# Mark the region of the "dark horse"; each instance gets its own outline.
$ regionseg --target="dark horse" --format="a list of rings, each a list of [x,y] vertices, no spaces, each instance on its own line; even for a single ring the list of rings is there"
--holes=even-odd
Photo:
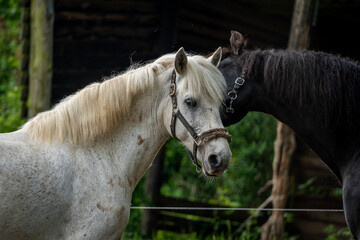
[[[232,31],[230,41],[231,49],[223,48],[223,59],[218,67],[227,81],[229,96],[233,98],[231,105],[233,110],[223,115],[223,121],[226,126],[238,122],[250,111],[256,111],[270,114],[287,125],[310,146],[337,177],[342,184],[344,209],[347,223],[352,233],[356,239],[360,239],[360,85],[360,67],[357,63],[344,58],[321,52],[286,50],[244,50],[245,43],[244,39],[240,33]],[[224,101],[228,109],[230,104],[230,98]]]

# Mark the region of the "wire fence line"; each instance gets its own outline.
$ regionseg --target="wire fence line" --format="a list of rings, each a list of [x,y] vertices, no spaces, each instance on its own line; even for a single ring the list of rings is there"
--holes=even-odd
[[[221,211],[274,211],[295,212],[344,212],[344,210],[342,209],[307,209],[287,208],[283,209],[265,208],[235,208],[215,207],[159,207],[139,206],[132,206],[134,207],[130,207],[131,209],[150,210],[189,210],[210,211],[216,210]]]

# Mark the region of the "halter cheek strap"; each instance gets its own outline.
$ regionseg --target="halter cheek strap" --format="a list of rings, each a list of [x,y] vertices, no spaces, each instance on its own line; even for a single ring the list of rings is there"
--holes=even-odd
[[[229,107],[226,108],[226,112],[230,113],[234,113],[234,110],[232,106],[233,102],[234,101],[236,100],[238,96],[237,94],[240,88],[244,85],[245,81],[245,67],[241,74],[241,76],[236,78],[233,88],[234,89],[229,92],[228,92],[227,96],[230,98]]]
[[[177,140],[181,141],[177,138],[175,129],[176,127],[176,121],[178,118],[190,134],[194,140],[193,148],[193,152],[190,156],[194,165],[196,166],[196,172],[200,172],[201,167],[201,163],[198,162],[197,157],[197,149],[204,143],[217,138],[221,137],[226,138],[231,143],[231,136],[225,128],[216,128],[205,131],[198,135],[191,125],[187,121],[178,108],[176,96],[176,73],[174,68],[172,73],[169,94],[171,98],[172,102],[172,115],[170,127],[172,136]]]

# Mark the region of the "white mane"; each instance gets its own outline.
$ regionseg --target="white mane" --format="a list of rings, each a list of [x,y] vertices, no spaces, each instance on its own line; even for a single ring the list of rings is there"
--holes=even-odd
[[[22,128],[29,133],[34,140],[49,143],[54,141],[60,143],[66,140],[72,144],[78,144],[87,145],[92,143],[96,138],[105,136],[120,124],[123,119],[127,116],[134,97],[148,89],[153,89],[155,82],[160,74],[173,67],[175,54],[169,54],[161,57],[153,62],[139,68],[128,71],[121,75],[112,78],[101,83],[94,83],[88,86],[63,100],[52,109],[39,114],[25,124]],[[216,67],[203,57],[199,56],[190,56],[188,59],[188,68],[186,74],[182,77],[183,81],[181,88],[177,91],[187,90],[196,96],[206,98],[220,106],[224,94],[225,86],[225,81],[223,77]]]

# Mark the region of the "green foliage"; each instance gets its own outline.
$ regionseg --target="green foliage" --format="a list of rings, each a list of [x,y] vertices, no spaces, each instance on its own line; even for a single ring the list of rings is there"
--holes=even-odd
[[[238,229],[232,229],[230,221],[227,221],[227,232],[221,232],[217,231],[217,227],[215,223],[212,232],[200,232],[198,231],[190,233],[177,233],[160,230],[156,231],[151,237],[146,237],[142,235],[138,232],[129,233],[128,228],[126,231],[122,239],[123,240],[130,240],[128,239],[137,240],[160,240],[171,239],[190,240],[194,239],[199,240],[199,239],[204,240],[257,240],[261,238],[261,228],[259,225],[257,218],[261,216],[264,213],[257,213],[255,217],[247,221]],[[283,240],[296,240],[300,237],[287,234],[289,233],[284,233]],[[288,214],[288,216],[285,216],[285,222],[288,223],[294,220],[292,214]],[[336,240],[335,238],[330,240]]]
[[[141,227],[141,219],[143,211],[139,209],[135,209],[130,211],[129,223],[126,228],[126,230],[124,234],[122,239],[142,239],[141,230],[140,225]],[[144,176],[139,182],[136,187],[135,191],[133,192],[132,199],[132,206],[151,206],[153,205],[148,195],[144,194],[145,188],[146,176]]]
[[[21,14],[19,3],[20,5],[20,0],[0,0],[0,17],[11,24],[18,24],[20,19],[20,12]]]
[[[23,124],[25,120],[20,119],[20,100],[19,102],[20,91],[19,87],[15,86],[11,86],[13,87],[8,87],[7,91],[0,95],[0,132],[10,132],[16,130],[19,126]]]
[[[231,143],[231,147],[233,155],[231,165],[222,178],[208,178],[196,173],[195,168],[185,150],[178,141],[168,140],[164,172],[165,185],[164,183],[161,189],[161,194],[169,196],[225,205],[229,205],[235,207],[245,207],[256,206],[262,202],[267,196],[258,196],[257,192],[272,176],[273,142],[275,138],[276,121],[272,117],[259,113],[249,113],[241,122],[229,127],[229,131],[232,135],[233,139]]]
[[[314,177],[307,180],[307,181],[301,184],[298,184],[296,188],[297,188],[296,193],[299,194],[309,196],[329,196],[340,197],[342,196],[342,192],[341,188],[327,188],[316,186],[314,184],[316,177]]]
[[[16,74],[19,64],[19,51],[20,47],[19,38],[20,15],[19,0],[0,0],[0,65],[0,93],[4,92],[4,86],[3,84],[7,85],[16,81]]]
[[[133,237],[124,236],[123,235],[122,240],[151,240],[166,240],[170,239],[183,240],[197,240],[201,239],[206,240],[228,240],[230,239],[222,235],[218,236],[213,235],[207,236],[201,236],[196,233],[197,232],[191,233],[176,233],[165,231],[159,230],[150,238],[145,237],[140,234],[136,233]],[[237,238],[234,238],[234,240],[237,240]]]
[[[19,38],[19,29],[20,15],[19,0],[0,0],[0,75],[0,132],[9,132],[17,129],[24,121],[20,119],[20,88],[16,84],[16,80],[18,77],[18,71],[20,55],[19,52],[20,47]]]
[[[327,233],[329,234],[327,238],[324,240],[332,240],[345,239],[345,238],[350,240],[354,240],[354,239],[351,234],[348,228],[344,228],[338,229],[333,226],[335,225],[330,225],[324,229],[325,233]]]
[[[249,220],[244,223],[243,224],[241,229],[240,238],[242,240],[251,240],[260,239],[261,237],[261,229],[257,221],[257,217],[261,215],[263,213],[257,213],[255,217],[254,218]]]

